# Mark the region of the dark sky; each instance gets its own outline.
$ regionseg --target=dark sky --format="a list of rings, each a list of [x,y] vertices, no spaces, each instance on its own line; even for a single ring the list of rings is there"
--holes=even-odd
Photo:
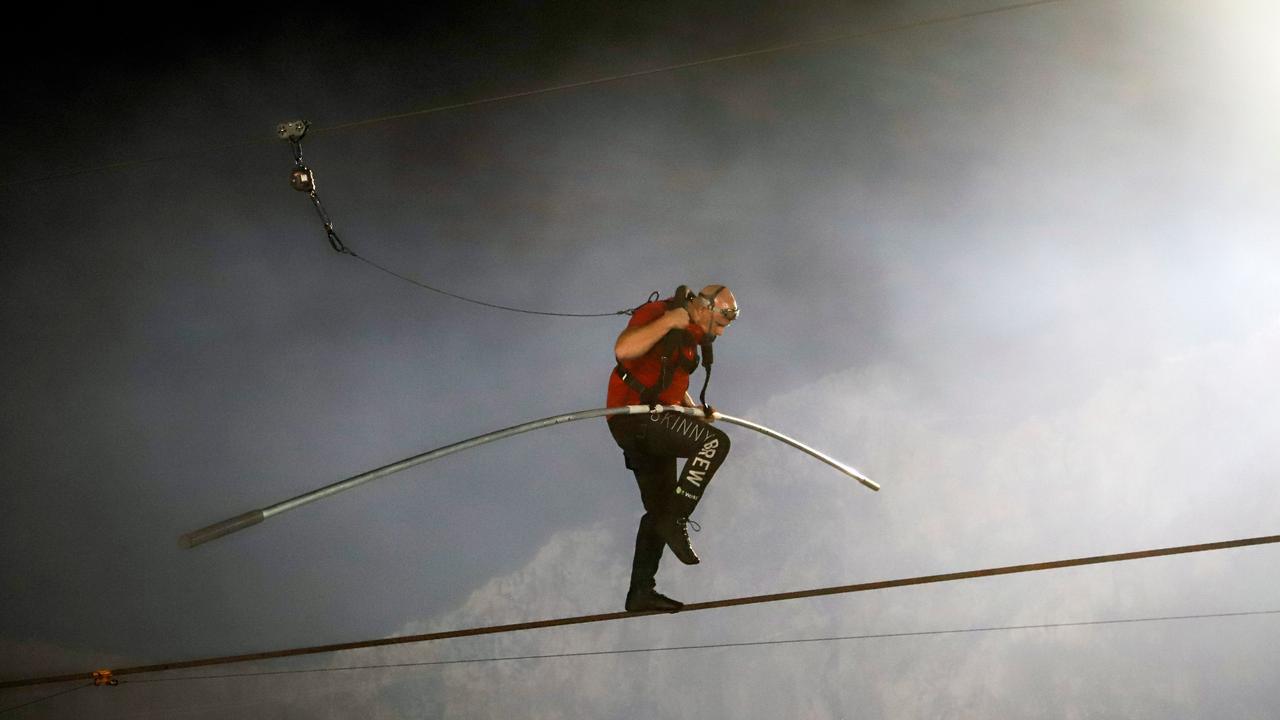
[[[520,421],[601,405],[619,319],[542,318],[498,312],[427,293],[330,251],[310,203],[286,184],[293,159],[274,126],[299,117],[315,124],[303,147],[340,234],[356,252],[425,282],[497,303],[571,312],[612,312],[682,283],[732,285],[744,314],[718,345],[713,403],[830,451],[884,483],[875,495],[792,450],[734,429],[735,449],[700,514],[702,566],[663,565],[661,588],[688,601],[1276,533],[1274,362],[1280,349],[1278,149],[1270,121],[1280,106],[1280,62],[1264,29],[1279,19],[1269,4],[1072,0],[474,107],[335,129],[348,123],[794,42],[997,8],[995,2],[500,6],[378,14],[212,13],[154,32],[155,18],[106,13],[32,23],[32,37],[60,39],[35,56],[7,48],[11,99],[0,144],[3,322],[5,503],[0,504],[0,678],[17,678],[620,609],[639,498],[602,423],[579,423],[511,439],[406,472],[190,551],[177,547],[178,534],[419,452]],[[1264,716],[1280,699],[1256,668],[1275,666],[1272,616],[1132,626],[323,674],[279,680],[176,681],[79,692],[16,712],[14,717],[683,716]],[[1262,549],[852,598],[232,668],[266,670],[1278,609],[1272,550]],[[60,688],[0,692],[0,709]]]

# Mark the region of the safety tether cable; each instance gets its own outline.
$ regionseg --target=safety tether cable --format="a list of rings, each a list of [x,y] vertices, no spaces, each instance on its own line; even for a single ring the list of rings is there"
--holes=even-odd
[[[633,314],[636,308],[630,308],[617,311],[602,313],[567,313],[531,310],[487,302],[470,298],[431,286],[383,266],[348,249],[344,253],[382,272],[418,287],[424,289],[473,304],[501,310],[534,315],[565,317],[601,317]]]
[[[329,244],[334,251],[354,258],[386,274],[420,288],[466,302],[494,309],[532,315],[563,317],[605,317],[631,314],[638,308],[633,308],[601,313],[570,313],[534,310],[492,303],[468,297],[432,286],[396,271],[358,254],[343,242],[337,232],[331,219],[319,197],[314,173],[303,161],[301,142],[310,126],[309,122],[302,120],[279,125],[278,133],[289,142],[294,157],[295,167],[291,177],[291,184],[297,190],[307,193],[322,223]]]

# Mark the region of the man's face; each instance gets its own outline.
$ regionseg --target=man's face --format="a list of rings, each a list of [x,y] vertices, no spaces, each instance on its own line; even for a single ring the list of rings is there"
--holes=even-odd
[[[710,307],[696,302],[692,319],[700,326],[708,329],[715,337],[719,337],[732,322],[732,318],[736,316],[736,304],[731,305],[718,298]]]
[[[713,308],[709,310],[712,318],[711,331],[716,337],[720,337],[732,321],[727,319],[723,314]]]

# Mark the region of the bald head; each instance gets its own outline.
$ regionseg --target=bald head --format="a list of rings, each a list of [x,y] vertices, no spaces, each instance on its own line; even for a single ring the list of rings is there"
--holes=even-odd
[[[724,285],[707,285],[699,294],[699,298],[702,302],[697,304],[695,311],[691,313],[693,321],[705,327],[716,336],[723,334],[724,330],[738,315],[738,306],[735,295]]]

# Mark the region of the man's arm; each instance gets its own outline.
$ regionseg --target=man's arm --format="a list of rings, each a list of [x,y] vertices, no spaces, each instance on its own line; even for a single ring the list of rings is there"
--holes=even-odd
[[[626,328],[619,336],[615,344],[615,355],[618,360],[634,359],[645,354],[672,329],[683,328],[690,323],[688,312],[682,308],[674,308],[646,325]]]

